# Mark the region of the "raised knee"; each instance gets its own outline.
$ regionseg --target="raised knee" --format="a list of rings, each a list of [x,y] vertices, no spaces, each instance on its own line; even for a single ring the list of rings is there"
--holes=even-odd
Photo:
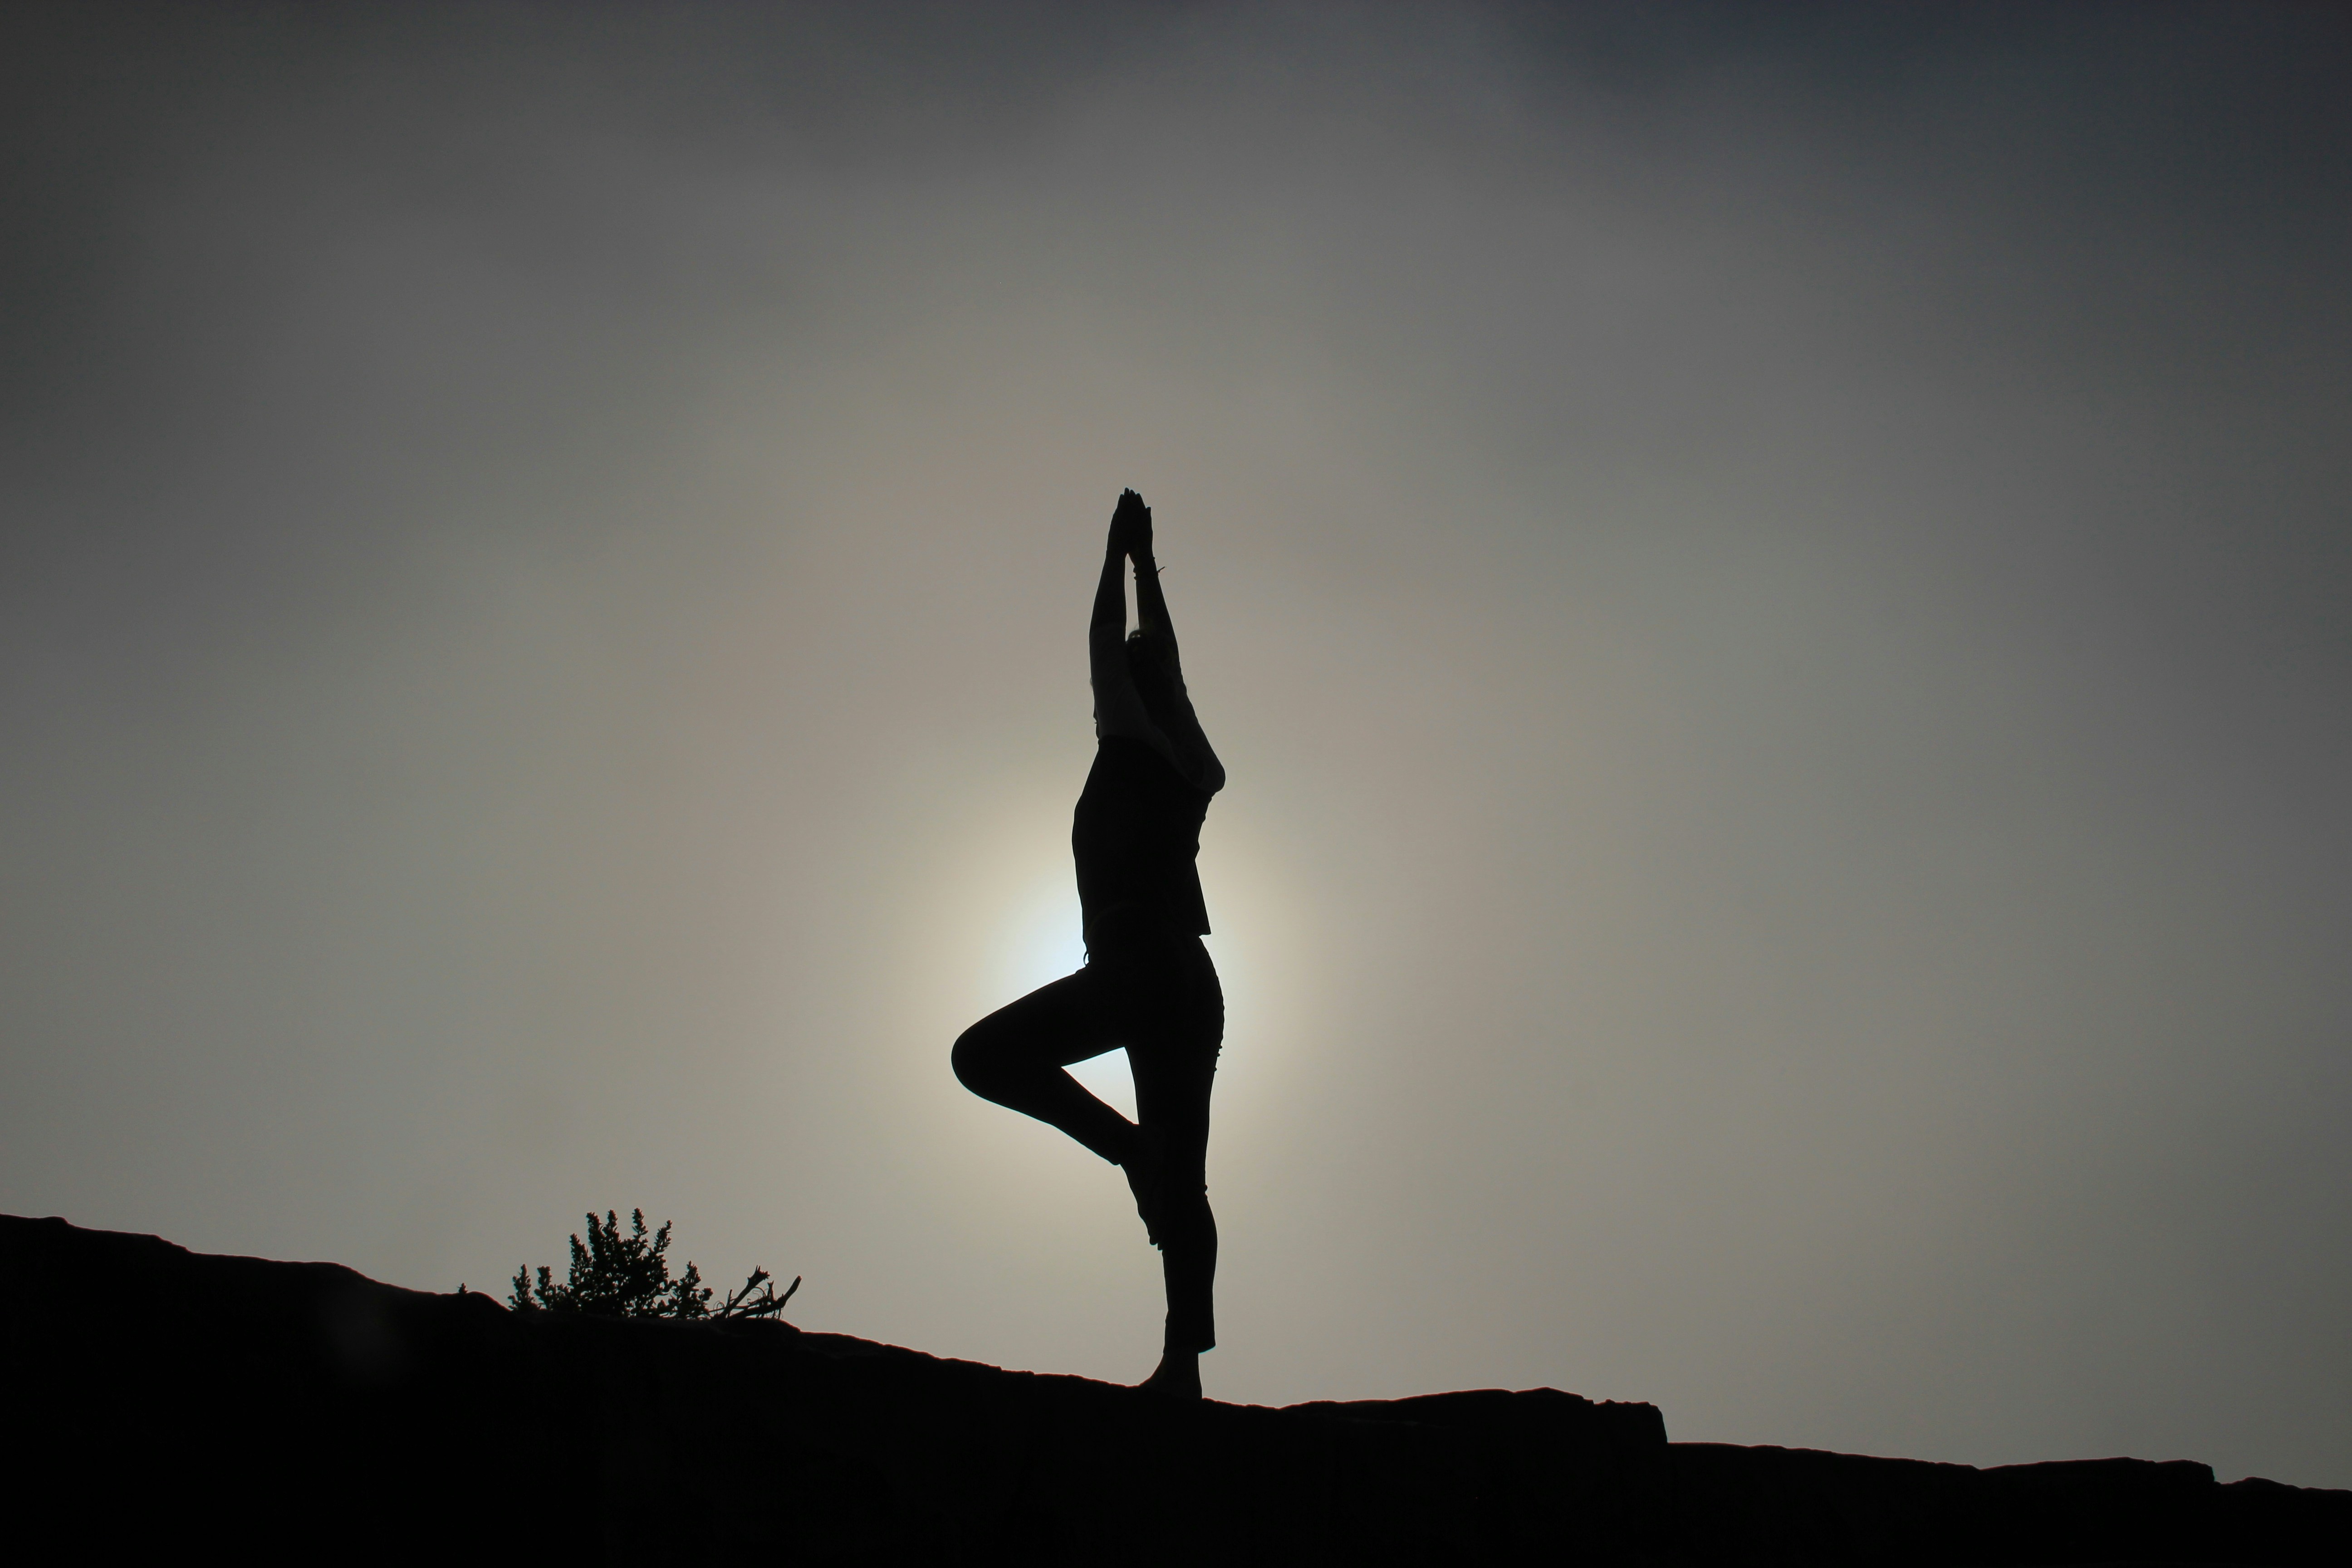
[[[986,1096],[986,1089],[982,1087],[992,1076],[984,1034],[981,1026],[976,1025],[962,1033],[954,1043],[950,1054],[951,1067],[960,1082],[970,1091]]]

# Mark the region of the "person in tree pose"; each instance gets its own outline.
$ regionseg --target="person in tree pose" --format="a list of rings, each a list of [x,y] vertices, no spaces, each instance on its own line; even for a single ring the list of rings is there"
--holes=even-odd
[[[1075,811],[1072,838],[1087,952],[1085,966],[985,1017],[957,1039],[951,1059],[958,1079],[976,1094],[1052,1124],[1125,1173],[1150,1241],[1162,1251],[1167,1305],[1162,1359],[1142,1388],[1183,1399],[1201,1395],[1198,1357],[1215,1344],[1212,1292],[1218,1238],[1204,1184],[1210,1095],[1224,1024],[1219,977],[1201,939],[1210,930],[1195,864],[1200,826],[1225,776],[1188,698],[1153,555],[1150,510],[1129,489],[1115,508],[1087,637],[1098,750]],[[1121,1046],[1129,1052],[1139,1120],[1131,1123],[1063,1069]],[[1139,628],[1128,634],[1122,563],[1134,562]]]

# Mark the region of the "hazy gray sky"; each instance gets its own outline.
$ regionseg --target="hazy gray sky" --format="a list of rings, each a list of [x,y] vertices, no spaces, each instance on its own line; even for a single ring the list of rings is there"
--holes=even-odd
[[[1133,1381],[1157,1353],[1158,1271],[1116,1172],[954,1082],[946,1050],[963,1026],[1076,959],[1067,819],[1091,752],[1082,634],[1103,526],[1122,485],[1152,501],[1192,689],[1233,782],[1208,818],[1202,866],[1231,1009],[1210,1174],[1224,1240],[1212,1395],[1266,1403],[1534,1384],[1660,1404],[1672,1435],[1993,1463],[2122,1453],[2352,1486],[2352,616],[2351,23],[2330,7],[841,7],[798,11],[67,6],[0,21],[0,1206],[446,1289],[560,1258],[583,1209],[643,1205],[713,1278],[803,1273],[800,1321],[961,1357]]]

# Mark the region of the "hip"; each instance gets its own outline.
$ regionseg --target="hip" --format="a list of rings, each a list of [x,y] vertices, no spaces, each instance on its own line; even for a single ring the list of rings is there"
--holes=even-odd
[[[1181,930],[1138,908],[1103,911],[1088,920],[1087,975],[1129,1008],[1141,1008],[1191,1032],[1207,1030],[1222,1036],[1223,1011],[1222,987],[1213,962],[1200,936]]]

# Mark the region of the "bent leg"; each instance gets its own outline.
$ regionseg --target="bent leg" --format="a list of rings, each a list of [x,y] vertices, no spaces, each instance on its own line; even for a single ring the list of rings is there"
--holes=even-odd
[[[1123,1164],[1135,1149],[1136,1126],[1078,1083],[1064,1068],[1115,1047],[1118,1040],[1107,1011],[1100,976],[1083,969],[1008,1005],[966,1030],[952,1047],[951,1063],[959,1079],[975,1094],[1051,1124],[1111,1163]]]

